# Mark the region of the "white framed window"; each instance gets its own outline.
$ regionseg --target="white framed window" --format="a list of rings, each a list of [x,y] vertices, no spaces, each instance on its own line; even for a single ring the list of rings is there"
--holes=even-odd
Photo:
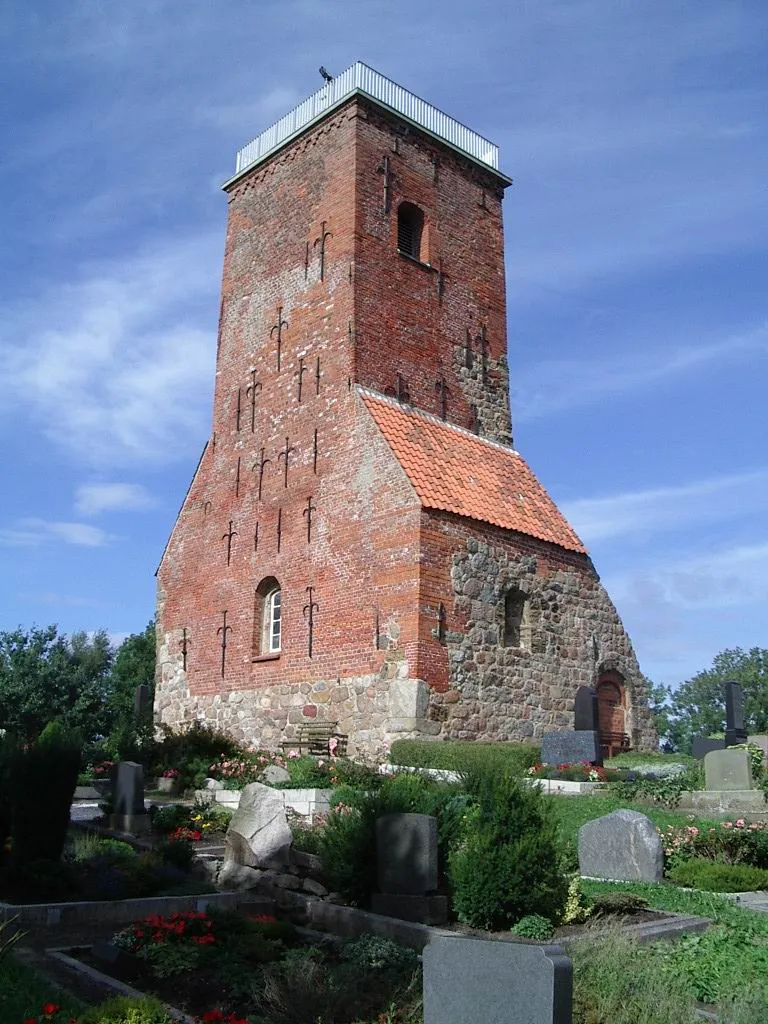
[[[265,647],[265,653],[279,653],[281,648],[282,604],[281,589],[277,588],[269,593],[265,601],[265,619],[264,623]]]
[[[271,576],[263,579],[255,590],[254,601],[253,636],[253,657],[257,660],[280,656],[282,646],[282,627],[283,623],[282,590],[278,580]]]

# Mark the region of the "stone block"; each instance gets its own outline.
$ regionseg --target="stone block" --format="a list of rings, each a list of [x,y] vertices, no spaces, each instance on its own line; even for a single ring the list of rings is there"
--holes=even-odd
[[[574,704],[574,731],[598,731],[598,703],[597,692],[593,687],[585,686],[579,686],[576,693]]]
[[[528,1024],[572,1024],[572,963],[559,946],[487,940],[469,937],[433,936],[423,953],[424,1024]]]
[[[695,759],[702,760],[710,751],[725,749],[725,740],[706,737],[695,737],[692,743],[692,754]]]
[[[271,785],[290,782],[291,777],[289,772],[283,767],[279,765],[269,765],[263,770],[262,777],[265,783]]]
[[[763,763],[765,766],[768,762],[768,735],[764,734],[758,734],[756,735],[749,735],[747,742],[752,745],[759,747],[763,753]]]
[[[568,763],[589,762],[601,765],[602,761],[598,732],[594,731],[584,730],[582,731],[561,731],[544,733],[541,742],[541,757],[542,763],[554,765]]]
[[[704,758],[705,784],[705,791],[742,791],[752,789],[751,764],[748,750],[726,749],[710,751]]]
[[[287,861],[292,834],[287,822],[283,793],[259,783],[251,783],[243,789],[237,809],[234,813],[229,826],[226,839],[225,861],[231,861],[249,867],[261,867]]]
[[[118,815],[139,815],[144,814],[144,794],[143,765],[133,762],[120,762],[114,767],[113,784],[113,814]]]
[[[379,890],[383,893],[420,895],[436,890],[438,882],[437,843],[437,820],[433,816],[411,813],[392,813],[376,820],[377,861],[377,878]]]
[[[582,876],[619,880],[658,882],[663,876],[664,855],[660,837],[653,823],[642,813],[629,810],[620,810],[586,823],[579,831],[578,842],[579,869]]]
[[[447,897],[438,895],[415,895],[384,893],[374,893],[371,899],[371,908],[374,913],[389,917],[436,926],[446,924],[448,917],[448,904]]]

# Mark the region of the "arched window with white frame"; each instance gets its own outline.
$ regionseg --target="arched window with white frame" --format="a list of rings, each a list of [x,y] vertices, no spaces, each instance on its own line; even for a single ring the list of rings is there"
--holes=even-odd
[[[255,659],[278,657],[282,648],[283,607],[281,586],[275,577],[267,577],[260,582],[255,592],[254,608],[253,655]]]

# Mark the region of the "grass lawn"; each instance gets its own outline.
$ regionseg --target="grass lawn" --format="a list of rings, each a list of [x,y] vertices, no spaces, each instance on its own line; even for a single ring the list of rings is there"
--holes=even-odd
[[[52,1002],[58,1004],[67,1012],[74,1016],[84,1008],[81,1004],[63,995],[59,991],[30,968],[20,963],[11,955],[6,955],[0,961],[0,1020],[5,1024],[16,1024],[30,1018],[37,1018],[44,1004]]]

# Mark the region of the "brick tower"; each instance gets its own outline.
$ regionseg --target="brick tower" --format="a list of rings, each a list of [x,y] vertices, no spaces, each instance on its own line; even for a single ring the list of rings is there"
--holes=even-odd
[[[239,153],[236,176],[225,185],[229,206],[217,351],[213,427],[158,570],[158,666],[156,718],[171,726],[201,718],[257,745],[274,746],[310,722],[336,723],[354,747],[378,749],[396,736],[421,735],[519,739],[571,724],[577,685],[610,683],[611,732],[641,747],[653,743],[646,685],[623,629],[582,545],[511,444],[501,202],[509,179],[499,172],[497,147],[359,62],[289,113]]]

